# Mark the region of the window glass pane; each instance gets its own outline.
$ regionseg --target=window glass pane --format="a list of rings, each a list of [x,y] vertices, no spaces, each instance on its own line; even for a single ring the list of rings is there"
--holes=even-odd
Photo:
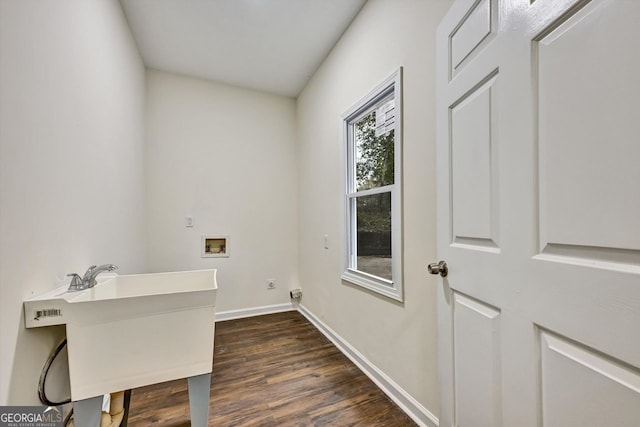
[[[391,220],[391,192],[387,192],[378,194],[356,197],[357,248],[356,269],[360,271],[392,281]]]
[[[394,137],[395,131],[392,130],[380,136],[376,137],[376,111],[373,112],[354,123],[354,135],[356,162],[356,190],[360,191],[392,184],[394,183]]]

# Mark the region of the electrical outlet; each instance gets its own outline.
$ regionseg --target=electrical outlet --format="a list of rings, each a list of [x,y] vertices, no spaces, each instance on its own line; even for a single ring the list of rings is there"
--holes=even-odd
[[[270,290],[270,289],[274,289],[277,287],[277,283],[276,279],[267,279],[266,282],[266,288]]]

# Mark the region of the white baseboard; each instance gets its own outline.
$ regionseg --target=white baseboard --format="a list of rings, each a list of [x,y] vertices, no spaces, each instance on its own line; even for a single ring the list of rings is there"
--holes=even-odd
[[[359,352],[346,341],[310,312],[307,308],[300,304],[297,309],[367,376],[392,400],[411,418],[419,425],[423,427],[437,427],[439,422],[437,417],[423,406]]]
[[[286,303],[274,305],[234,310],[216,312],[215,317],[216,322],[221,321],[237,319],[281,312],[290,311],[294,311],[295,309],[292,303]]]

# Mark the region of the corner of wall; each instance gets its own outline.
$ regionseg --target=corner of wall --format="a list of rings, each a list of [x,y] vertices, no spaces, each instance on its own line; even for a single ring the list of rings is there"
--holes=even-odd
[[[23,299],[50,289],[70,271],[82,272],[91,263],[112,262],[120,265],[123,271],[138,271],[144,268],[143,249],[143,158],[144,68],[118,2],[88,2],[81,0],[46,2],[24,0],[17,2],[1,1],[0,6],[0,198],[0,354],[0,404],[34,404],[38,402],[36,387],[42,364],[60,336],[59,330],[25,330],[22,309]]]

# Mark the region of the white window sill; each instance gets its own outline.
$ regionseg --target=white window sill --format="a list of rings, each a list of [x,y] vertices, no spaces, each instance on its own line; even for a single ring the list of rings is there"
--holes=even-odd
[[[362,287],[392,299],[403,302],[403,295],[394,282],[390,281],[358,271],[349,269],[342,274],[341,278],[342,280]]]

